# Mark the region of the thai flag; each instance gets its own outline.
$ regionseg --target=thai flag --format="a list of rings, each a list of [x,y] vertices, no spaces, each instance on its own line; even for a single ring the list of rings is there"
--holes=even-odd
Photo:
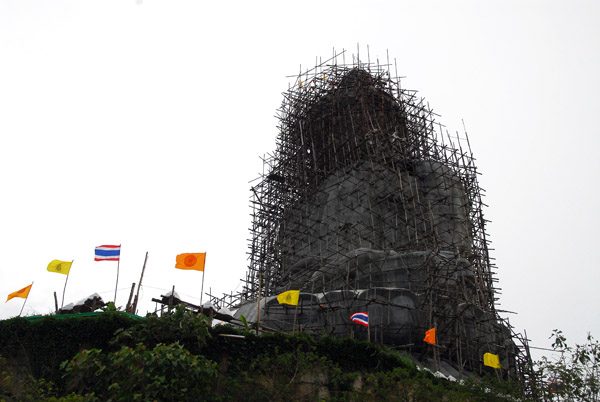
[[[365,326],[369,327],[369,314],[366,312],[359,312],[352,314],[350,317],[351,320],[356,323]]]
[[[95,248],[95,261],[119,261],[120,257],[120,251],[121,245],[103,245]]]

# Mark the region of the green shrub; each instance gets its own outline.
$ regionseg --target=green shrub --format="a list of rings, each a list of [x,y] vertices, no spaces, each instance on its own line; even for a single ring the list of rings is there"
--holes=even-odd
[[[55,383],[60,386],[62,374],[59,369],[60,363],[71,358],[82,349],[91,348],[107,348],[110,340],[117,329],[127,328],[136,322],[135,318],[119,313],[105,313],[95,316],[77,316],[67,317],[47,316],[33,321],[21,317],[0,321],[0,354],[6,357],[19,362],[20,375],[24,376],[31,375],[37,378],[44,378]]]
[[[6,359],[0,356],[0,402],[7,402],[11,401],[20,402],[84,402],[82,401],[93,402],[94,398],[87,398],[83,396],[72,394],[59,397],[53,383],[42,378],[37,379],[29,375],[24,375],[15,370],[15,367],[8,363]]]
[[[396,351],[374,344],[347,339],[324,337],[316,340],[305,334],[292,335],[281,333],[257,335],[252,331],[237,329],[227,325],[211,328],[209,319],[179,307],[168,314],[135,320],[117,313],[106,313],[92,317],[46,318],[33,322],[21,319],[0,321],[1,350],[6,353],[10,366],[0,359],[0,401],[88,402],[107,401],[183,401],[204,400],[237,401],[286,400],[375,401],[500,401],[520,399],[520,385],[487,378],[462,385],[435,378],[430,372],[419,371],[409,358]],[[592,354],[586,354],[586,362],[596,361]]]
[[[67,389],[81,395],[92,394],[106,401],[190,401],[207,400],[217,375],[216,364],[200,355],[193,355],[177,342],[169,345],[159,344],[151,350],[141,343],[132,348],[124,345],[119,351],[106,354],[97,349],[85,350],[77,354],[72,360],[64,362],[61,366],[65,372]]]
[[[114,337],[110,343],[114,346],[126,345],[131,346],[142,343],[149,347],[153,347],[160,343],[169,344],[176,342],[183,344],[189,351],[196,354],[200,353],[207,343],[207,340],[211,337],[210,330],[211,322],[206,316],[185,310],[185,305],[181,304],[172,311],[161,316],[151,315],[131,326],[116,331]]]

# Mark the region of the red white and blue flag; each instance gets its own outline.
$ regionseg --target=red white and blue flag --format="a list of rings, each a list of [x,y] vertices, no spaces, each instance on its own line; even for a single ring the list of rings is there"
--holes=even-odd
[[[366,312],[358,312],[351,315],[350,318],[353,322],[364,326],[369,326],[369,314]]]
[[[121,245],[103,245],[95,248],[95,261],[119,261],[120,257],[120,251]]]

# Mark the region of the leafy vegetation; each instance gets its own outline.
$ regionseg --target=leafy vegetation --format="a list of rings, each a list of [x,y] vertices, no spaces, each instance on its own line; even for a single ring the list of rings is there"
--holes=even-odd
[[[552,360],[545,356],[537,364],[538,375],[542,382],[541,396],[546,400],[577,401],[587,402],[592,401],[600,401],[600,343],[589,333],[585,344],[577,344],[574,348],[568,345],[566,338],[560,330],[554,330],[552,334],[553,342],[552,346],[555,352],[559,353],[560,357]]]
[[[303,334],[289,335],[281,333],[257,335],[247,327],[243,331],[226,325],[212,327],[209,318],[188,312],[180,307],[161,317],[152,316],[115,325],[121,319],[100,317],[81,319],[79,323],[55,319],[47,320],[43,327],[50,332],[64,335],[64,342],[57,356],[30,359],[38,342],[45,353],[51,353],[40,336],[37,322],[0,322],[0,333],[19,337],[8,343],[28,345],[25,349],[0,349],[7,359],[1,360],[0,401],[211,401],[276,401],[292,399],[301,400],[357,401],[502,401],[522,397],[515,384],[488,379],[460,384],[438,379],[426,371],[419,371],[411,360],[397,352],[364,342],[326,337],[316,340]],[[58,373],[61,377],[56,382],[42,373]],[[102,329],[94,320],[115,324]],[[87,338],[93,328],[97,342],[92,342]],[[37,366],[54,365],[50,370]]]
[[[23,318],[21,317],[0,321],[0,355],[18,363],[19,376],[23,377],[30,376],[37,378],[43,378],[60,386],[62,382],[62,372],[59,367],[62,362],[71,358],[82,349],[95,348],[101,348],[106,349],[116,330],[128,328],[132,326],[138,321],[130,316],[122,313],[111,312],[92,316],[52,316]]]
[[[108,401],[194,401],[205,400],[217,375],[216,364],[200,355],[193,355],[176,342],[169,345],[159,344],[150,350],[141,342],[133,348],[124,346],[117,352],[103,353],[100,349],[84,350],[76,355],[73,360],[64,362],[61,366],[67,380],[67,391],[75,391],[79,395],[85,395],[89,400]]]
[[[123,328],[117,329],[111,341],[109,342],[111,346],[116,347],[123,345],[133,346],[142,343],[147,346],[154,347],[160,343],[169,344],[176,342],[184,342],[187,349],[193,353],[200,353],[207,343],[211,336],[210,330],[212,321],[205,316],[200,314],[196,314],[190,311],[186,311],[185,306],[181,304],[167,314],[160,317],[154,315],[150,315],[136,325]]]

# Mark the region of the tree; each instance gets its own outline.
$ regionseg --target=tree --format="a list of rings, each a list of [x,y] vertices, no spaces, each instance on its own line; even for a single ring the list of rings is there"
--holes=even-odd
[[[568,345],[567,340],[562,331],[554,329],[551,338],[555,339],[552,344],[553,350],[561,354],[559,358],[551,360],[547,357],[543,357],[540,361],[536,362],[538,378],[542,381],[542,395],[545,401],[555,400],[566,401],[600,401],[600,343],[588,332],[586,344],[576,344],[574,348]]]

